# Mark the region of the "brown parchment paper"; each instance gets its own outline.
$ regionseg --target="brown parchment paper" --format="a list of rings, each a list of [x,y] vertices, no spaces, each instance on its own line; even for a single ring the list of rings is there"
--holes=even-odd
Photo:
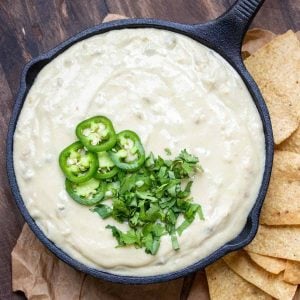
[[[130,285],[115,284],[94,278],[72,268],[54,256],[35,236],[29,228],[28,225],[24,225],[22,232],[12,253],[12,283],[14,292],[20,290],[24,292],[27,298],[33,300],[37,299],[42,300],[46,299],[57,300],[94,300],[98,299],[109,300],[122,299],[126,300],[139,299],[147,300],[158,299],[180,299],[180,295],[183,283],[183,279],[174,280],[167,283],[148,285]]]
[[[12,281],[13,291],[23,291],[28,299],[33,300],[42,300],[46,299],[57,300],[92,300],[97,299],[106,300],[125,299],[123,300],[140,299],[146,300],[159,299],[181,299],[186,298],[186,292],[184,293],[185,297],[181,297],[183,282],[183,278],[165,283],[149,285],[127,285],[115,284],[96,279],[72,268],[57,258],[41,244],[25,223],[22,232],[12,253]],[[247,57],[272,39],[275,35],[270,31],[259,29],[252,29],[246,35],[242,51],[244,57]],[[206,280],[203,272],[199,272],[196,276],[191,288],[189,299],[205,300],[209,300],[208,290]],[[103,22],[125,18],[124,16],[116,15],[108,15]],[[300,299],[299,294],[296,299]]]

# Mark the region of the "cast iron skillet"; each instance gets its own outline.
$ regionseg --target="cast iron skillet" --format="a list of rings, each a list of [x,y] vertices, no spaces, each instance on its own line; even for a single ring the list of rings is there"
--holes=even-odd
[[[18,95],[14,106],[7,139],[7,166],[8,176],[13,195],[20,210],[26,221],[32,230],[44,245],[63,261],[77,269],[95,277],[114,282],[130,284],[145,284],[166,281],[187,275],[212,263],[229,252],[243,247],[252,240],[257,230],[260,211],[268,186],[272,167],[273,153],[273,135],[269,116],[266,106],[257,86],[243,65],[240,51],[243,37],[250,23],[264,1],[260,0],[238,0],[224,15],[213,21],[204,24],[188,25],[152,19],[130,19],[117,21],[99,25],[81,32],[48,52],[34,59],[26,65],[23,71]],[[226,59],[239,74],[245,83],[252,96],[260,115],[263,124],[265,139],[265,149],[266,159],[263,179],[257,199],[247,219],[246,225],[240,234],[233,240],[227,243],[207,257],[189,266],[175,272],[160,275],[140,277],[136,276],[121,276],[91,268],[75,260],[59,248],[45,236],[30,215],[20,194],[14,171],[13,158],[13,138],[16,124],[26,96],[40,70],[55,57],[74,44],[91,36],[113,30],[128,28],[146,28],[155,28],[168,30],[188,36],[213,49]]]

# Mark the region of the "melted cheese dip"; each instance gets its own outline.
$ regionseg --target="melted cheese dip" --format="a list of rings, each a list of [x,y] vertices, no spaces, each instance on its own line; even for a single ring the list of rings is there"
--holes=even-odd
[[[167,31],[154,29],[127,29],[114,31],[92,37],[74,45],[42,69],[29,92],[20,115],[14,138],[14,163],[20,192],[30,213],[47,237],[72,257],[89,266],[114,273],[140,276],[167,273],[187,266],[203,258],[237,236],[244,227],[247,217],[255,201],[261,184],[264,165],[264,136],[260,117],[249,93],[240,77],[227,62],[212,50],[187,37]],[[199,158],[205,173],[196,176],[192,189],[193,200],[202,205],[206,221],[201,221],[197,218],[179,238],[180,251],[173,251],[169,235],[163,237],[157,255],[153,256],[133,247],[115,248],[117,243],[110,230],[104,228],[108,224],[113,224],[124,230],[128,229],[127,224],[120,224],[111,219],[103,220],[95,213],[73,201],[65,191],[64,176],[58,165],[59,152],[76,140],[74,131],[78,122],[96,115],[104,115],[111,119],[117,132],[126,129],[137,131],[148,153],[152,151],[165,157],[164,149],[169,148],[175,156],[184,148]]]

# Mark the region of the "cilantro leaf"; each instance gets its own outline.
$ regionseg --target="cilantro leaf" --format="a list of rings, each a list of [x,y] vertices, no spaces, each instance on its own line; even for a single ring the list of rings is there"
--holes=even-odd
[[[119,199],[114,199],[113,203],[113,207],[112,216],[115,220],[122,222],[126,221],[126,220],[130,215],[130,211],[129,209],[123,201]]]
[[[172,246],[175,251],[179,250],[180,247],[179,246],[178,240],[176,234],[174,233],[172,234],[171,235]]]
[[[102,217],[100,218],[105,219],[111,216],[112,214],[112,208],[106,205],[103,204],[99,204],[93,208],[92,211],[97,213]]]
[[[199,161],[199,159],[195,156],[188,153],[186,149],[185,149],[183,150],[182,150],[178,156],[178,158],[183,160],[184,161],[188,163],[197,164]]]
[[[191,223],[191,221],[189,220],[184,220],[181,225],[177,228],[177,233],[178,231],[179,237],[183,232],[183,231],[189,227]]]
[[[111,230],[117,242],[117,247],[133,246],[137,248],[144,248],[146,253],[154,255],[159,251],[161,237],[166,234],[170,236],[170,241],[175,252],[180,249],[178,238],[192,223],[198,214],[200,220],[204,220],[202,209],[200,205],[192,202],[191,191],[193,181],[189,179],[197,172],[201,170],[199,163],[198,158],[190,154],[184,148],[174,160],[164,159],[161,156],[155,157],[152,152],[146,159],[142,168],[135,172],[131,173],[127,173],[123,171],[118,172],[113,178],[103,180],[102,185],[107,199],[112,199],[112,207],[102,203],[95,206],[92,210],[104,219],[111,217],[121,223],[127,222],[129,231],[123,232],[115,226],[108,225],[106,228]],[[183,216],[184,220],[179,226],[177,225],[179,216]]]

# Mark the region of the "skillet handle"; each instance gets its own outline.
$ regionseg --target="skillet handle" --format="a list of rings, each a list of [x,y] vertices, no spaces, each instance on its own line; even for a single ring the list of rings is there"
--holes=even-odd
[[[241,61],[241,48],[244,36],[257,12],[263,4],[265,0],[237,0],[232,7],[217,19],[207,23],[203,24],[194,25],[194,31],[195,35],[205,39],[208,43],[215,48],[218,48],[222,52],[230,59],[234,61]]]

